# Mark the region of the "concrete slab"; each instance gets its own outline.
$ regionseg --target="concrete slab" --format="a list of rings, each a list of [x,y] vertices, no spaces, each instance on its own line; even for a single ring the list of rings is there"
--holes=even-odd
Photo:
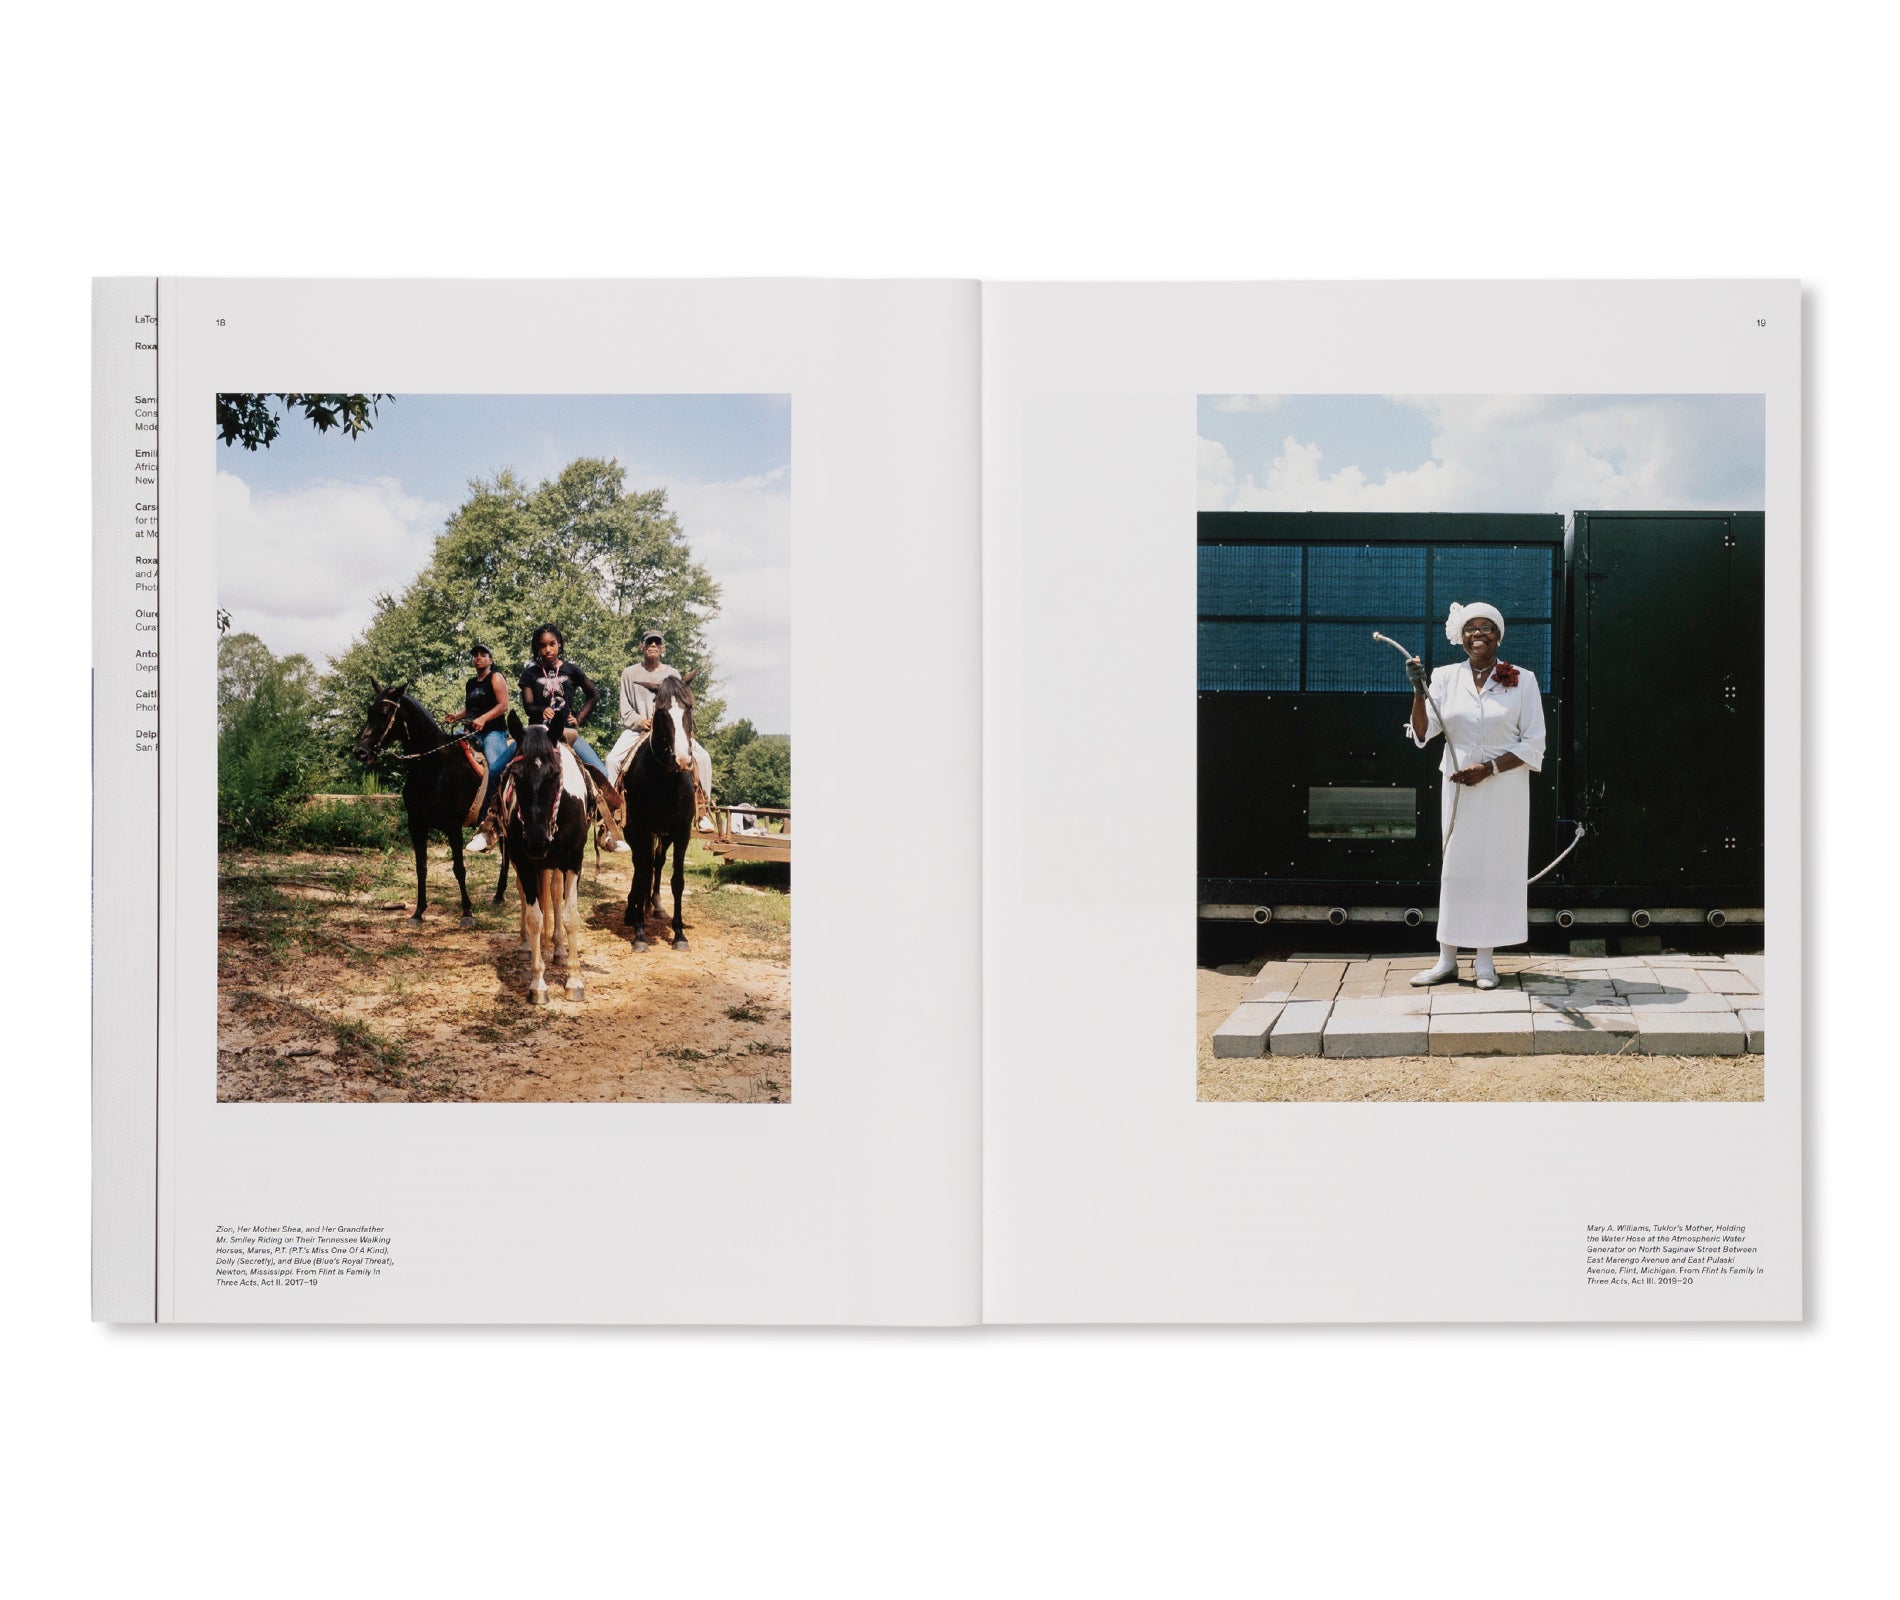
[[[1626,1012],[1538,1012],[1533,1014],[1534,1054],[1614,1054],[1631,1048],[1638,1031],[1635,1019]]]
[[[1627,996],[1637,994],[1657,994],[1663,991],[1665,985],[1652,976],[1639,979],[1629,979],[1619,976],[1613,984],[1616,993],[1620,996]]]
[[[1744,1000],[1754,998],[1747,996],[1739,997],[1708,993],[1692,993],[1672,988],[1664,988],[1660,993],[1639,993],[1629,997],[1631,1005],[1635,1007],[1682,1012],[1712,1012],[1733,1011],[1737,999]]]
[[[1741,1054],[1746,1044],[1746,1033],[1738,1017],[1732,1012],[1685,1011],[1640,1007],[1632,1010],[1638,1026],[1637,1049],[1647,1054],[1702,1056]]]
[[[1434,1055],[1488,1055],[1533,1053],[1535,1042],[1531,1015],[1527,1011],[1519,1013],[1489,1013],[1435,1014],[1431,1017],[1428,1053]]]
[[[1291,997],[1295,1000],[1331,1000],[1335,995],[1347,969],[1345,963],[1326,963],[1314,962],[1308,964],[1293,988]]]
[[[1323,1032],[1331,1008],[1330,1003],[1322,1001],[1294,1001],[1286,1004],[1272,1030],[1269,1040],[1269,1052],[1274,1055],[1297,1055],[1316,1056],[1322,1053]]]
[[[1375,1058],[1427,1054],[1430,1020],[1426,1015],[1342,1011],[1336,1005],[1324,1029],[1323,1054],[1329,1057]]]
[[[1404,1016],[1424,1016],[1430,1013],[1430,992],[1421,990],[1398,995],[1375,998],[1342,997],[1333,1003],[1333,1015],[1344,1014],[1395,1017]]]
[[[1766,993],[1765,978],[1765,956],[1759,953],[1730,955],[1727,959],[1727,965],[1753,982],[1759,992]]]
[[[1444,988],[1433,992],[1431,1006],[1433,1016],[1476,1014],[1529,1013],[1531,997],[1520,991],[1500,989],[1487,991]]]
[[[1624,998],[1591,996],[1582,998],[1555,996],[1531,996],[1530,1007],[1533,1015],[1542,1014],[1581,1013],[1602,1011],[1614,1014],[1627,1014],[1633,1001]]]
[[[1765,1054],[1765,1012],[1759,1009],[1737,1010],[1736,1015],[1744,1028],[1746,1041],[1745,1048],[1748,1053]]]
[[[1212,1037],[1213,1054],[1217,1058],[1256,1058],[1267,1055],[1268,1036],[1284,1007],[1279,1003],[1256,1003],[1242,1002],[1215,1031]]]
[[[1711,970],[1698,975],[1702,983],[1709,992],[1755,996],[1760,993],[1759,986],[1739,972]]]
[[[1300,975],[1304,970],[1304,965],[1284,962],[1271,962],[1264,966],[1244,996],[1244,1000],[1256,1002],[1282,1002],[1290,998]]]

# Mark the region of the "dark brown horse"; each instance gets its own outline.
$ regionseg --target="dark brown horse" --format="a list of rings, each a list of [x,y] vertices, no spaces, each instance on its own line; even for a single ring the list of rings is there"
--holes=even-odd
[[[449,842],[454,873],[461,896],[461,927],[474,926],[463,857],[463,838],[484,776],[469,760],[467,739],[444,731],[425,706],[408,694],[408,684],[384,686],[371,682],[375,692],[364,725],[352,748],[352,755],[367,766],[392,742],[400,747],[404,807],[415,858],[418,897],[411,922],[421,923],[427,903],[426,852],[430,832],[441,832]],[[495,898],[499,902],[506,885],[508,863],[504,852]]]
[[[638,747],[626,772],[622,792],[626,807],[625,838],[632,851],[633,878],[624,921],[635,929],[634,950],[647,949],[645,926],[649,910],[657,914],[667,852],[672,847],[673,946],[677,950],[688,950],[681,912],[685,860],[695,813],[693,754],[693,697],[684,680],[668,679],[654,689],[650,736]]]
[[[520,753],[509,769],[512,793],[504,808],[506,857],[515,863],[522,918],[522,947],[531,954],[530,1003],[543,1005],[547,1001],[546,963],[565,961],[567,998],[583,1000],[581,936],[584,924],[579,907],[578,887],[591,813],[591,801],[580,761],[561,739],[566,713],[558,711],[552,725],[536,724],[517,733]]]

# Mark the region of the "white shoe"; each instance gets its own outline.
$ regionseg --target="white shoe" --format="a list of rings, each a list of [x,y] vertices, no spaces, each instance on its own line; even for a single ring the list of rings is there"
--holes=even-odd
[[[491,847],[491,843],[484,832],[478,831],[465,847],[465,853],[482,853],[488,851]]]
[[[1499,980],[1494,970],[1486,968],[1481,968],[1476,971],[1475,978],[1476,988],[1480,990],[1495,990],[1499,985]]]
[[[631,846],[621,838],[615,837],[608,845],[609,851],[615,853],[631,853]]]
[[[1442,960],[1431,968],[1417,974],[1410,980],[1410,985],[1416,987],[1424,987],[1455,979],[1457,975],[1456,963],[1447,963]]]

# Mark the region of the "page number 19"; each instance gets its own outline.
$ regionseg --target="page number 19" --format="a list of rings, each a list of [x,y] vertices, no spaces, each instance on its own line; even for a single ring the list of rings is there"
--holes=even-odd
[[[1756,318],[1756,324],[1758,328],[1765,328],[1767,325],[1767,318]]]

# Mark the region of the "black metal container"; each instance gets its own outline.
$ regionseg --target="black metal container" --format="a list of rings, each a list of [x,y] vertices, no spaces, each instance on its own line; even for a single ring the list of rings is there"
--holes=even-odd
[[[1763,905],[1765,861],[1764,788],[1764,516],[1758,512],[1674,513],[1578,511],[1570,538],[1570,683],[1579,714],[1566,767],[1565,812],[1583,818],[1590,832],[1560,880],[1570,903],[1709,909],[1746,919]]]
[[[1400,917],[1409,908],[1435,915],[1439,864],[1438,750],[1420,751],[1403,736],[1411,695],[1401,655],[1370,636],[1381,631],[1436,666],[1462,656],[1442,632],[1449,603],[1489,600],[1508,618],[1502,657],[1533,671],[1543,692],[1549,751],[1532,788],[1532,854],[1556,854],[1564,727],[1560,623],[1565,615],[1564,520],[1560,515],[1501,515],[1204,513],[1199,516],[1199,896],[1204,915],[1242,917],[1261,907],[1308,918],[1337,906],[1356,916]]]

